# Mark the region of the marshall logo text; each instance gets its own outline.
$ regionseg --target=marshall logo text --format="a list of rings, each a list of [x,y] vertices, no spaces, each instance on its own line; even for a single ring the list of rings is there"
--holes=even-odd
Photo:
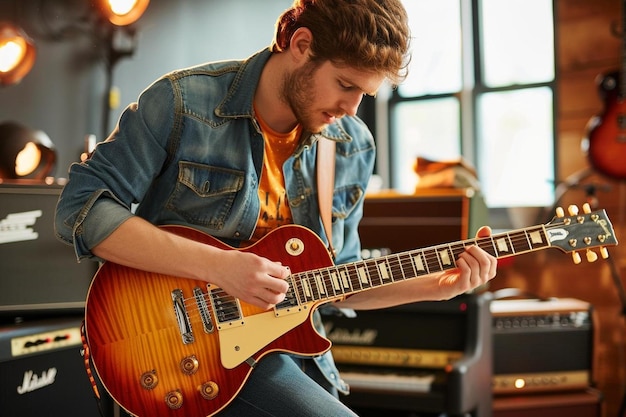
[[[33,370],[25,371],[22,385],[17,387],[18,394],[22,395],[53,384],[55,380],[57,372],[57,369],[53,367],[48,369],[47,371],[43,371],[40,375],[35,374]]]

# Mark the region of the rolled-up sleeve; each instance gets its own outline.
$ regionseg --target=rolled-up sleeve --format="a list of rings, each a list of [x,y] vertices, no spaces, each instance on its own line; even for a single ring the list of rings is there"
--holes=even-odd
[[[130,105],[122,114],[117,127],[111,137],[97,146],[90,159],[84,162],[72,164],[69,171],[69,180],[65,186],[57,205],[55,217],[55,232],[58,239],[74,247],[78,260],[86,258],[95,258],[90,250],[112,233],[121,224],[134,214],[130,207],[141,202],[152,182],[162,169],[168,154],[167,148],[174,117],[173,91],[169,80],[162,79],[151,86],[142,93],[137,104]]]

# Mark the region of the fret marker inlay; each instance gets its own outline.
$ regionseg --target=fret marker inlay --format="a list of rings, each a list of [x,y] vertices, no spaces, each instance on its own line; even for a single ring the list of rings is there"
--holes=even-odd
[[[497,248],[499,252],[507,252],[509,251],[507,243],[505,239],[503,238],[501,238],[496,240]]]
[[[445,249],[440,251],[439,250],[439,255],[442,265],[451,265],[451,259],[450,259],[448,251]]]
[[[423,262],[422,256],[423,255],[419,254],[413,257],[413,258],[415,266],[418,271],[425,271],[424,263]]]
[[[541,235],[541,233],[537,231],[529,233],[530,234],[531,242],[534,244],[541,244],[543,241]]]
[[[357,272],[361,282],[367,284],[369,284],[369,279],[368,281],[367,275],[364,268],[363,267],[359,267],[357,270]]]
[[[383,262],[378,263],[378,267],[379,273],[381,277],[383,280],[390,279],[390,275],[388,271],[386,262],[383,261]]]

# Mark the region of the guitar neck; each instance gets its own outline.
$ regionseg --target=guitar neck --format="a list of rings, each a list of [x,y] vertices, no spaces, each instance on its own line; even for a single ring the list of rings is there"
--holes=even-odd
[[[283,306],[278,304],[277,308],[293,306],[296,300],[307,302],[336,300],[345,296],[373,288],[404,281],[455,268],[457,258],[468,246],[476,245],[497,258],[502,258],[530,252],[550,247],[548,232],[544,226],[533,227],[497,234],[487,237],[471,239],[393,254],[381,257],[320,269],[298,273],[291,276],[294,294],[288,294]]]

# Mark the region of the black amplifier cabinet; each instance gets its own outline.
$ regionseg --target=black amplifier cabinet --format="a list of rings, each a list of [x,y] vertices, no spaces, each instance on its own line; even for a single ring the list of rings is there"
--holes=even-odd
[[[339,316],[323,316],[328,338],[333,342],[332,352],[342,377],[351,387],[350,395],[342,397],[342,401],[362,415],[393,416],[392,411],[422,416],[433,415],[491,417],[491,388],[491,329],[489,303],[491,299],[490,293],[457,296],[449,301],[415,303],[379,310],[359,311],[354,318]]]
[[[77,262],[73,248],[57,240],[54,233],[54,213],[62,186],[58,184],[30,183],[0,183],[0,315],[57,314],[82,313],[88,287],[97,268],[97,263],[90,261]]]
[[[583,390],[589,387],[592,381],[593,347],[594,343],[593,330],[593,312],[589,303],[576,299],[565,298],[543,300],[531,299],[493,300],[490,307],[493,323],[493,390],[494,394],[517,394],[575,390]]]
[[[81,318],[55,318],[46,320],[0,326],[0,414],[4,417],[100,417],[97,402],[87,376],[80,350],[82,347],[80,329]]]

